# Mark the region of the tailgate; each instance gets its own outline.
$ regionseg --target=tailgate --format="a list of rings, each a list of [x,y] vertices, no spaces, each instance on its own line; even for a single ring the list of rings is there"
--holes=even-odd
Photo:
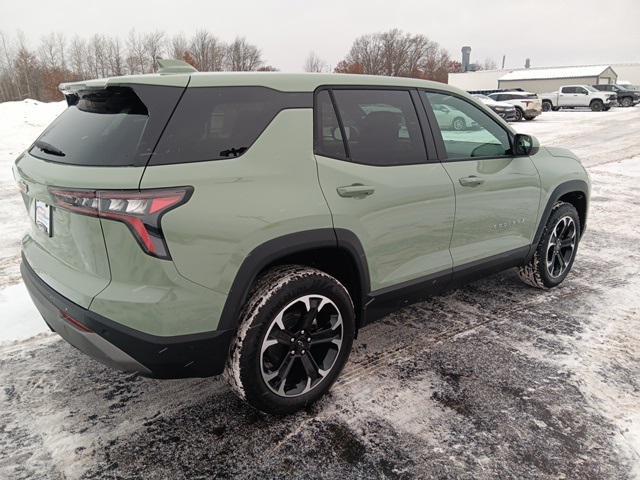
[[[23,255],[31,267],[47,284],[70,300],[87,309],[93,297],[109,284],[110,274],[108,259],[99,218],[82,215],[52,206],[54,202],[47,187],[85,188],[89,185],[93,188],[137,188],[143,168],[114,168],[82,167],[48,162],[25,153],[16,163],[14,171],[21,188],[26,211],[30,219],[30,229],[23,241]],[[46,232],[43,226],[36,226],[36,201],[40,202],[40,211],[48,208],[50,217],[50,232]]]

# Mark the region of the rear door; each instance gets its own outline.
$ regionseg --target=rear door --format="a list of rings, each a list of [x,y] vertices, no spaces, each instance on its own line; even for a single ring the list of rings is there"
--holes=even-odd
[[[107,252],[100,219],[94,216],[76,213],[67,208],[58,208],[52,190],[80,190],[86,197],[87,206],[97,206],[97,199],[91,198],[96,189],[137,189],[146,163],[169,115],[183,89],[155,86],[103,87],[69,93],[70,105],[17,160],[14,167],[14,174],[20,186],[27,215],[30,219],[31,228],[23,240],[23,254],[27,262],[44,281],[67,298],[86,308],[96,294],[107,286],[111,278]]]
[[[424,110],[417,111],[414,103],[420,101],[416,93],[405,89],[347,88],[325,89],[316,92],[315,109],[315,152],[321,186],[331,211],[335,228],[346,229],[355,233],[363,245],[370,273],[371,287],[374,291],[435,274],[450,274],[452,263],[449,246],[454,216],[454,195],[452,183],[443,167],[435,158],[435,150],[431,137],[423,138],[419,116],[426,122]]]
[[[538,172],[528,156],[519,157],[511,155],[509,133],[499,122],[469,100],[451,94],[425,91],[421,93],[426,109],[437,108],[440,104],[463,112],[475,122],[465,131],[452,130],[441,125],[435,141],[440,145],[443,164],[454,184],[456,199],[455,223],[450,247],[454,265],[454,270],[494,256],[516,251],[529,246],[535,229],[540,197],[540,184]]]
[[[577,87],[570,86],[566,87],[561,87],[558,97],[558,106],[577,106],[580,104],[577,91]]]

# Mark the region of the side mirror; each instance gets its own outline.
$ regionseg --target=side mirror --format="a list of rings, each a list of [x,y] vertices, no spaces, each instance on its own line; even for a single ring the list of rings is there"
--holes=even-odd
[[[533,136],[519,133],[515,135],[513,142],[514,148],[514,155],[519,156],[525,156],[534,155],[539,149],[540,145],[538,140]]]

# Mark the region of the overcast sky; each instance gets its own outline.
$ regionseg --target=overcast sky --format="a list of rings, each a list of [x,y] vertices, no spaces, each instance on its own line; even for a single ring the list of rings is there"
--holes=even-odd
[[[472,61],[479,63],[490,57],[500,64],[504,53],[507,67],[521,67],[528,56],[533,66],[541,66],[640,61],[640,0],[385,0],[329,0],[295,1],[240,0],[222,1],[109,0],[100,2],[57,0],[3,0],[0,9],[0,30],[9,35],[21,29],[35,47],[42,34],[52,31],[62,32],[69,38],[76,34],[87,37],[96,33],[115,34],[124,38],[131,27],[141,32],[161,29],[171,34],[183,31],[188,36],[199,28],[207,28],[223,40],[230,41],[236,36],[243,36],[260,47],[266,62],[285,71],[301,71],[306,56],[312,49],[332,67],[345,56],[353,40],[362,34],[382,31],[397,27],[408,32],[425,34],[449,50],[453,58],[459,60],[461,46],[472,46]]]

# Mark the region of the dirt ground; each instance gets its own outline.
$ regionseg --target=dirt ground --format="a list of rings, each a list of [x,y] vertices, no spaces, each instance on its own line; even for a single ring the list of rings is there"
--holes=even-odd
[[[640,478],[640,197],[637,186],[640,181],[640,107],[595,114],[591,112],[552,112],[516,128],[534,133],[546,144],[568,145],[584,158],[594,185],[588,225],[573,271],[562,286],[549,292],[532,289],[522,284],[511,270],[400,311],[361,331],[346,369],[328,397],[306,411],[282,419],[260,414],[238,401],[220,379],[158,381],[116,372],[90,359],[50,333],[0,347],[0,479],[140,479],[269,478],[618,479]]]

